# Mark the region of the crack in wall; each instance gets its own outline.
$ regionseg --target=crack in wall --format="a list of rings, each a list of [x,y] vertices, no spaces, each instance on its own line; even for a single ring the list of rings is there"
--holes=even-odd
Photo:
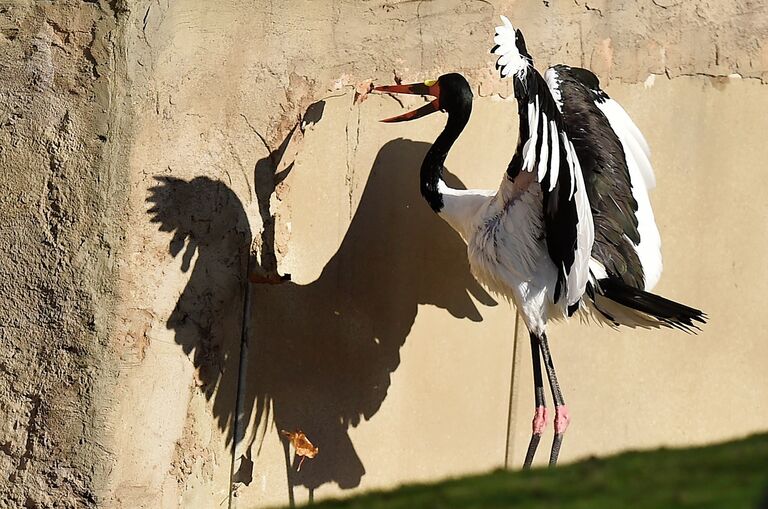
[[[361,126],[361,115],[360,108],[353,103],[350,107],[345,125],[345,142],[346,154],[345,161],[346,165],[345,184],[347,190],[348,210],[348,216],[350,221],[354,215],[355,209],[355,202],[354,198],[355,190],[354,182],[355,172],[355,166],[354,162],[357,155],[357,151],[359,147]],[[351,125],[354,132],[349,129]]]

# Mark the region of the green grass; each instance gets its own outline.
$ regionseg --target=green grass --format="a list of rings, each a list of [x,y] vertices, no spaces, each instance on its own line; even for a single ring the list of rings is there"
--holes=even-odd
[[[433,484],[410,485],[386,492],[373,492],[348,499],[324,501],[313,505],[318,509],[343,508],[377,509],[518,508],[526,509],[545,508],[593,509],[654,508],[768,509],[768,433],[733,442],[690,449],[665,449],[643,452],[630,452],[603,459],[591,459],[554,469],[540,469],[527,472],[496,471],[489,474],[449,480]]]

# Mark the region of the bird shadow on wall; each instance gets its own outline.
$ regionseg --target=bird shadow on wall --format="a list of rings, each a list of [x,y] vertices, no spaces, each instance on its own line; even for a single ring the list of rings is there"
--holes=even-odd
[[[344,490],[358,486],[365,470],[347,431],[375,415],[386,398],[392,374],[400,365],[400,353],[413,324],[420,304],[434,305],[457,317],[481,322],[482,318],[470,295],[486,306],[496,304],[471,275],[466,257],[466,246],[459,236],[424,203],[419,191],[419,170],[429,144],[400,139],[386,143],[377,154],[358,206],[338,250],[326,264],[318,279],[308,284],[253,285],[252,296],[250,349],[247,377],[247,400],[255,402],[256,423],[273,422],[277,430],[304,431],[319,449],[317,457],[304,463],[300,471],[288,468],[289,486],[301,485],[311,490],[332,481]],[[432,339],[435,349],[447,346],[437,337]],[[252,473],[240,471],[240,478],[248,480]],[[257,192],[260,200],[270,198]],[[456,178],[452,184],[461,187]]]
[[[332,481],[344,490],[358,486],[366,470],[349,436],[349,429],[375,416],[387,396],[392,374],[400,365],[400,351],[413,325],[420,304],[440,307],[458,319],[483,320],[471,296],[487,307],[497,304],[470,275],[464,242],[423,201],[419,192],[419,167],[429,144],[400,139],[387,142],[377,155],[355,213],[340,246],[315,281],[309,283],[251,284],[247,359],[242,398],[242,418],[260,427],[260,433],[252,432],[234,480],[249,485],[253,477],[254,459],[273,424],[284,449],[290,502],[296,485],[313,490]],[[166,325],[176,331],[176,341],[191,355],[207,398],[214,398],[213,409],[219,426],[233,436],[239,347],[250,230],[242,203],[225,184],[202,177],[187,181],[165,177],[150,192],[152,221],[160,223],[160,230],[174,232],[168,249],[173,256],[183,256],[182,270],[189,270],[194,252],[198,253],[190,279]],[[274,240],[274,219],[268,203],[277,185],[293,168],[277,172],[286,143],[255,165],[255,190],[264,227],[259,258],[251,261],[251,272],[261,282],[278,282]],[[298,458],[290,458],[288,444],[281,431],[303,431],[320,450],[316,458],[306,461],[297,472]],[[439,337],[429,338],[435,348],[447,347]],[[453,187],[463,187],[450,173],[446,178]]]

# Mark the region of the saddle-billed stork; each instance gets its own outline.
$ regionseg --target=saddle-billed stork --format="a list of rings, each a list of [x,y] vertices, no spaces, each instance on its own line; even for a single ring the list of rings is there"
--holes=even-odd
[[[545,331],[548,320],[571,316],[579,309],[603,323],[647,328],[669,327],[691,332],[707,318],[701,311],[649,293],[660,278],[662,267],[659,236],[647,192],[655,186],[648,143],[623,108],[600,89],[598,78],[588,70],[559,64],[547,70],[543,77],[535,68],[521,32],[502,15],[503,26],[497,27],[492,52],[498,56],[496,66],[502,78],[512,78],[519,118],[519,134],[514,154],[498,190],[459,190],[448,187],[441,178],[447,154],[470,119],[473,95],[466,78],[454,72],[423,83],[374,87],[379,92],[427,95],[435,99],[411,112],[383,120],[389,122],[412,120],[440,110],[448,114],[446,126],[429,150],[421,166],[420,183],[422,195],[431,208],[443,218],[466,240],[471,270],[475,277],[492,291],[513,300],[528,329],[532,353],[535,401],[532,435],[523,468],[530,468],[547,419],[541,364],[543,359],[555,407],[555,432],[549,463],[555,465],[570,417],[558,382]]]

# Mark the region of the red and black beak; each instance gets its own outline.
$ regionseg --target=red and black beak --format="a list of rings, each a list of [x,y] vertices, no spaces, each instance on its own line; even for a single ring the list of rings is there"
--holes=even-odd
[[[411,120],[425,116],[429,114],[440,110],[440,90],[439,81],[431,80],[424,83],[419,83],[403,85],[378,86],[373,89],[375,91],[416,95],[425,95],[435,97],[434,100],[415,110],[393,117],[381,120],[383,122],[391,123]]]

